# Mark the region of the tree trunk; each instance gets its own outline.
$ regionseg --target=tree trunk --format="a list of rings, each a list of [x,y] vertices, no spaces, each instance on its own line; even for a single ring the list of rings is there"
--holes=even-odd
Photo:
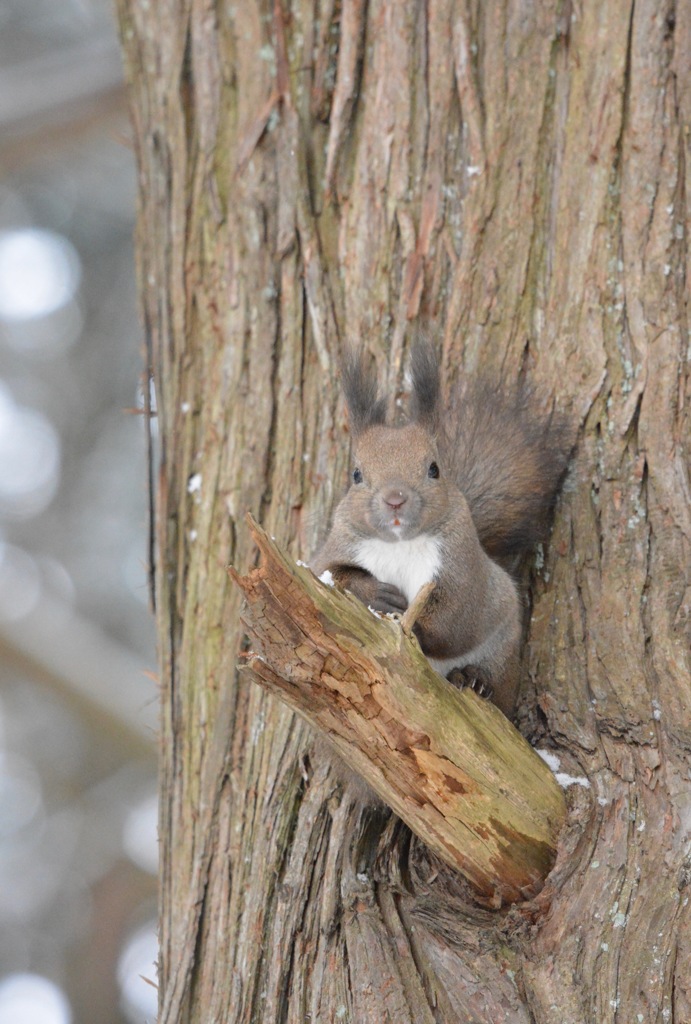
[[[160,1024],[227,1022],[518,1022],[592,1024],[691,1021],[691,954],[688,898],[691,749],[688,272],[691,7],[668,0],[545,1],[261,0],[118,0],[140,178],[138,249],[141,302],[158,404],[160,464],[156,509],[156,599],[162,667]],[[401,384],[407,325],[424,317],[442,354],[447,390],[464,374],[527,378],[570,412],[580,439],[545,560],[534,572],[519,727],[533,745],[548,746],[592,787],[569,789],[570,815],[554,868],[539,896],[506,910],[480,908],[465,883],[393,817],[343,783],[307,727],[264,689],[238,675],[240,594],[226,576],[228,562],[247,573],[257,556],[243,517],[249,509],[291,554],[309,558],[347,472],[348,441],[335,373],[344,341],[362,342],[373,352],[392,397]]]

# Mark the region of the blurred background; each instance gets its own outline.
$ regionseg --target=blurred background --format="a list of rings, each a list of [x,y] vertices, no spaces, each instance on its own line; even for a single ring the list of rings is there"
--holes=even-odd
[[[0,0],[0,805],[0,1024],[142,1024],[155,1019],[156,819],[156,695],[153,623],[147,595],[147,478],[142,396],[142,338],[136,312],[132,239],[135,199],[135,173],[111,0]]]

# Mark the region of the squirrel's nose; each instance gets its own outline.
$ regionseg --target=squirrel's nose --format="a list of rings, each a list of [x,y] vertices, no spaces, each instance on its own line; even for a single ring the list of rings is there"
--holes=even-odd
[[[399,510],[404,505],[407,500],[407,496],[401,491],[395,490],[383,495],[384,502],[393,510]]]

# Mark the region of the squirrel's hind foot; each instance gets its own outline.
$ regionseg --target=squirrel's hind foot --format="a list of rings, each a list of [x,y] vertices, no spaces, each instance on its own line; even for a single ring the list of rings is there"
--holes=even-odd
[[[480,670],[473,666],[466,666],[462,668],[453,668],[446,676],[447,680],[460,689],[470,688],[479,696],[487,700],[492,700],[494,691],[492,686],[484,673]]]

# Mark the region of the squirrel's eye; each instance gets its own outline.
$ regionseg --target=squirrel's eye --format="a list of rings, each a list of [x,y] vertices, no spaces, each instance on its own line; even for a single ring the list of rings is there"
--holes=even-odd
[[[439,468],[436,462],[432,462],[428,469],[428,477],[432,479],[438,479],[440,474]]]
[[[357,467],[353,472],[353,480],[355,484],[360,484],[363,480],[363,476],[361,470]]]

